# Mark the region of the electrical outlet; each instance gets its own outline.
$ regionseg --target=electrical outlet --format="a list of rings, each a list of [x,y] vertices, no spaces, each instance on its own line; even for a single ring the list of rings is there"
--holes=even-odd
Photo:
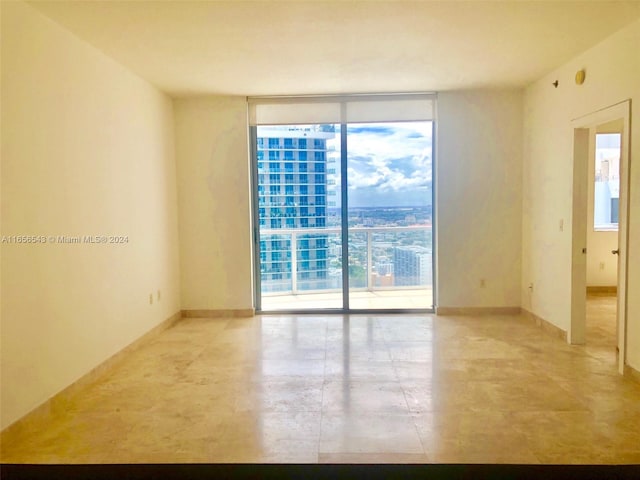
[[[599,266],[600,270],[604,270],[605,268],[605,264],[604,262],[600,262]]]
[[[153,303],[153,294],[151,294],[153,293],[149,294],[149,304],[152,305]]]

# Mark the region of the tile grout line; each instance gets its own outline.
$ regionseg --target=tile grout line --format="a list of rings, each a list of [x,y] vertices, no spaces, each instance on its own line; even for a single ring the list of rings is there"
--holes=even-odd
[[[320,421],[318,433],[318,437],[316,457],[316,463],[319,464],[320,462],[320,454],[322,434],[322,429],[324,421],[324,413],[323,409],[324,403],[324,395],[326,383],[327,363],[327,354],[329,338],[329,324],[328,320],[325,320],[325,332],[324,355],[324,362],[323,379],[320,400]]]

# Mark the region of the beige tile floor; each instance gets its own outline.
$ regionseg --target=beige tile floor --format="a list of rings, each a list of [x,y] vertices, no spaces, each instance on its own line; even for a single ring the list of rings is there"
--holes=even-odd
[[[58,408],[55,416],[1,446],[2,462],[57,463],[212,462],[487,463],[640,463],[640,383],[616,374],[612,300],[599,297],[590,302],[588,346],[571,346],[545,333],[522,316],[438,317],[430,315],[320,316],[266,316],[247,319],[186,319],[129,355],[121,364]]]

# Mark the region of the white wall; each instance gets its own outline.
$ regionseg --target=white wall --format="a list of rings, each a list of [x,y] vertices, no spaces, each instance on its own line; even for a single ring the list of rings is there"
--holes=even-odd
[[[437,263],[438,273],[437,304],[441,307],[520,307],[521,255],[521,201],[522,91],[494,91],[445,92],[438,95],[437,173]],[[485,286],[480,286],[484,278]]]
[[[175,100],[176,144],[179,194],[182,309],[249,309],[253,307],[250,211],[249,155],[248,150],[247,106],[245,97],[211,97]]]
[[[587,246],[587,286],[617,286],[617,257],[610,252],[618,248],[618,232],[600,231],[594,231],[592,223],[588,225]]]
[[[439,255],[440,259],[439,306],[520,306],[521,202],[520,190],[521,160],[522,93],[518,91],[477,91],[458,93],[444,93],[439,96],[438,168],[440,185],[438,227]],[[252,308],[250,201],[246,100],[239,97],[210,97],[175,101],[182,275],[182,308],[187,309],[239,309]],[[485,279],[485,288],[480,287],[480,279]]]
[[[6,427],[180,309],[177,215],[172,107],[171,99],[24,3],[2,2],[2,167],[2,235],[70,235],[128,235],[128,243],[122,245],[58,244],[2,244],[1,353],[1,428]],[[161,289],[161,300],[149,305],[149,295]]]
[[[640,41],[640,21],[636,21],[528,87],[525,96],[525,115],[523,173],[523,252],[522,305],[566,331],[570,323],[571,240],[573,136],[571,120],[627,99],[632,98],[632,118],[640,119],[640,57],[636,51]],[[640,122],[632,121],[631,144],[630,202],[628,292],[628,364],[640,370],[640,203],[640,169],[632,167],[640,157]],[[574,74],[582,68],[586,68],[586,82],[581,86],[574,85]],[[534,292],[530,293],[526,288],[530,281],[534,283]],[[558,222],[564,220],[564,231],[560,231]],[[550,83],[559,80],[559,88],[554,88]]]

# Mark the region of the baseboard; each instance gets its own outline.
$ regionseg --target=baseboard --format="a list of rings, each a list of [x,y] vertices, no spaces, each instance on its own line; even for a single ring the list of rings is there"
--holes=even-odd
[[[635,380],[635,381],[640,382],[640,371],[635,369],[629,365],[625,365],[624,368],[624,375]]]
[[[220,318],[229,317],[234,318],[253,317],[255,314],[255,310],[251,308],[249,309],[218,309],[214,310],[198,309],[182,310],[182,318]]]
[[[586,289],[588,295],[617,295],[617,286],[587,286]]]
[[[518,315],[521,311],[521,307],[454,307],[438,306],[436,309],[436,315]]]
[[[179,311],[174,314],[104,361],[74,382],[31,411],[8,426],[0,434],[0,444],[11,441],[15,436],[19,436],[23,431],[27,430],[35,423],[45,420],[57,412],[66,410],[71,397],[84,387],[94,382],[122,361],[126,356],[176,323],[183,317]]]
[[[550,334],[567,342],[567,332],[544,319],[529,311],[523,308],[522,313],[528,318],[535,322],[537,326],[541,328],[544,331]]]

